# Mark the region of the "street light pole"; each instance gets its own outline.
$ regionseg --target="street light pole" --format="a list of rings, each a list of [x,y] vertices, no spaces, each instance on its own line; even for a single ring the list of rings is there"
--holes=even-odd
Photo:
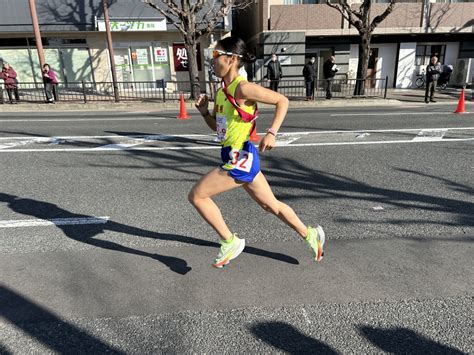
[[[119,97],[119,93],[116,74],[115,65],[113,46],[112,38],[110,28],[110,20],[108,10],[108,0],[103,0],[103,5],[104,17],[107,39],[108,47],[111,69],[112,77],[114,93],[115,98],[115,102],[119,102],[120,98]]]
[[[40,30],[37,15],[35,0],[29,0],[29,4],[34,34],[35,36],[37,52],[38,52],[38,56],[41,68],[41,73],[42,71],[43,65],[45,64],[45,60],[42,42]]]

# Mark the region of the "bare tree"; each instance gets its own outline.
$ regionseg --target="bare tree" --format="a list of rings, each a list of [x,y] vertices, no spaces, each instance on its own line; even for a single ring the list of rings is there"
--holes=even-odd
[[[188,62],[189,74],[191,85],[191,98],[195,98],[195,93],[200,91],[198,76],[198,69],[196,51],[198,40],[201,36],[209,35],[230,12],[233,9],[242,9],[250,6],[251,2],[250,0],[185,0],[176,1],[174,0],[145,0],[143,1],[162,14],[168,22],[173,24],[179,31],[183,38],[188,57]]]
[[[371,12],[372,0],[362,0],[360,6],[351,7],[349,0],[338,0],[338,3],[331,3],[331,0],[326,0],[326,4],[339,11],[344,18],[354,27],[358,30],[360,37],[358,60],[357,78],[362,80],[358,80],[356,86],[355,95],[364,95],[365,91],[365,80],[367,73],[370,50],[371,37],[374,30],[393,10],[396,0],[390,0],[390,1],[386,9],[380,14],[371,19]]]

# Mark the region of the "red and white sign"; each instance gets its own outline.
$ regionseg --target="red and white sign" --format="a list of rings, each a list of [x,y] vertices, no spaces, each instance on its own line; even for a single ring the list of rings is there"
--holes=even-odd
[[[189,63],[188,54],[186,49],[183,43],[173,43],[173,57],[175,69],[176,72],[185,71],[189,71]],[[200,46],[198,43],[196,53],[197,58],[198,70],[201,70],[201,63]]]

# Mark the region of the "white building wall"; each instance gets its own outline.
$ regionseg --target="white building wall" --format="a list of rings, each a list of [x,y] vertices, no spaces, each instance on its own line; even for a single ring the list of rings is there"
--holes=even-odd
[[[397,75],[396,84],[396,88],[408,88],[413,87],[416,76],[415,64],[416,46],[416,42],[410,43],[401,43],[399,53],[399,59]]]
[[[397,45],[395,44],[379,44],[371,46],[378,49],[378,58],[376,74],[376,79],[384,79],[388,76],[388,88],[393,87],[394,80],[396,59]],[[377,81],[377,89],[384,85],[381,81]]]
[[[349,67],[348,68],[348,78],[351,79],[355,79],[357,74],[358,58],[358,44],[351,44],[350,47]]]
[[[447,43],[446,46],[445,59],[443,64],[447,65],[451,65],[455,66],[458,57],[459,51],[459,42],[455,42],[453,43]]]

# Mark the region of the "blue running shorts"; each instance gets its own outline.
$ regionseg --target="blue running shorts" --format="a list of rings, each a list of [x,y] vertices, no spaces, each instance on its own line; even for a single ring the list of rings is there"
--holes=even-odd
[[[239,181],[250,183],[254,180],[255,176],[260,172],[260,162],[258,152],[254,145],[248,141],[244,143],[242,150],[233,149],[230,147],[222,147],[221,152],[221,157],[223,164],[219,165],[222,169],[228,171],[229,176]]]

